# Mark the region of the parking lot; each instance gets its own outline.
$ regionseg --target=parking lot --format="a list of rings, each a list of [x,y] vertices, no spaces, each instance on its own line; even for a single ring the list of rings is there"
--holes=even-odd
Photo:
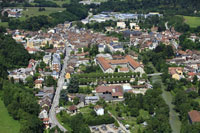
[[[104,124],[102,125],[94,126],[90,126],[90,129],[92,133],[126,133],[119,127],[114,126],[114,124],[106,124],[108,125]]]

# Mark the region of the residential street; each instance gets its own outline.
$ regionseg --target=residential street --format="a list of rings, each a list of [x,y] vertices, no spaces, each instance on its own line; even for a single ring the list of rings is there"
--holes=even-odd
[[[67,131],[58,121],[56,117],[56,108],[58,107],[59,103],[60,93],[62,89],[64,83],[65,77],[65,69],[67,66],[67,64],[69,57],[71,49],[70,48],[66,46],[66,55],[64,60],[64,64],[61,71],[60,76],[58,80],[57,86],[58,86],[56,91],[55,94],[51,108],[49,113],[49,117],[51,125],[51,127],[53,127],[57,125],[61,130],[65,132]]]

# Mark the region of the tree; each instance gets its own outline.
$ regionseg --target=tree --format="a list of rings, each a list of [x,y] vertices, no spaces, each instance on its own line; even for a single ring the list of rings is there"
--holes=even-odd
[[[68,87],[69,88],[67,88],[69,93],[78,93],[79,89],[79,85],[78,81],[76,77],[72,77],[70,80]]]
[[[79,98],[77,97],[75,97],[73,101],[74,104],[77,105],[79,104]]]
[[[29,88],[33,88],[34,86],[34,80],[32,76],[30,76],[26,78],[26,84]]]
[[[45,84],[47,87],[56,86],[56,82],[52,76],[47,76],[45,80]]]

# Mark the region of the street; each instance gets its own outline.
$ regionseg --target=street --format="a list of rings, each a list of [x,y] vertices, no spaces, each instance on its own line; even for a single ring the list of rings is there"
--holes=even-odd
[[[59,105],[60,92],[61,92],[64,82],[65,78],[65,69],[67,66],[67,64],[69,57],[71,49],[70,48],[66,46],[66,55],[64,60],[64,64],[61,71],[60,76],[58,80],[57,87],[54,97],[53,102],[51,108],[49,112],[49,122],[51,123],[51,127],[53,127],[57,125],[61,130],[65,132],[67,131],[58,121],[56,117],[56,109]]]

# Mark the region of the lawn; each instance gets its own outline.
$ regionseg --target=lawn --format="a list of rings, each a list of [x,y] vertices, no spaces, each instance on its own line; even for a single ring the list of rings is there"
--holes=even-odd
[[[187,16],[183,16],[185,20],[185,23],[189,25],[191,28],[195,28],[199,26],[200,26],[200,17],[195,17]]]
[[[8,26],[8,22],[0,22],[0,26],[5,27],[7,28]]]
[[[5,106],[4,105],[2,100],[0,100],[0,132],[3,133],[19,133],[20,127],[20,126],[19,122],[15,120],[9,115],[7,110]]]

